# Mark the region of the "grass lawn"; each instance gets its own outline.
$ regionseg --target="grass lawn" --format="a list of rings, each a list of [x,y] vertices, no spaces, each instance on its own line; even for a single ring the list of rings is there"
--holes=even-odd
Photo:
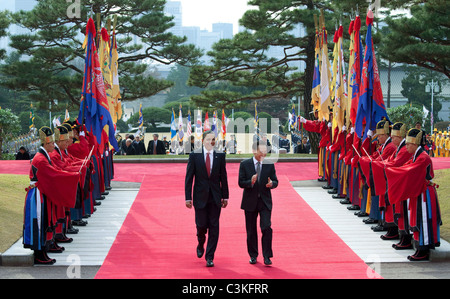
[[[28,175],[16,175],[0,174],[0,253],[5,251],[22,236],[23,216],[24,201],[26,193],[25,188],[29,186],[30,181]]]
[[[445,240],[450,242],[450,183],[450,169],[435,170],[435,177],[433,181],[439,186],[437,189],[438,197],[441,210],[441,216],[443,224],[441,227],[441,238]]]
[[[0,253],[5,251],[22,236],[23,216],[23,207],[26,193],[25,190],[29,183],[29,177],[26,175],[14,175],[0,174]],[[441,209],[441,213],[443,225],[441,227],[441,238],[450,241],[450,183],[450,169],[435,170],[435,177],[434,182],[440,186],[437,190]]]

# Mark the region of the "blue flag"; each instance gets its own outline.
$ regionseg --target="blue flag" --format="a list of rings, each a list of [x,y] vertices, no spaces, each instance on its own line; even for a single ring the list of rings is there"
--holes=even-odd
[[[362,70],[361,81],[359,100],[355,124],[355,131],[359,137],[363,136],[363,139],[366,139],[368,130],[375,131],[376,129],[376,125],[383,117],[389,120],[383,98],[377,64],[373,48],[372,33],[373,13],[369,11],[366,23],[368,27],[366,38],[366,45],[363,68]],[[363,132],[364,123],[365,127]]]

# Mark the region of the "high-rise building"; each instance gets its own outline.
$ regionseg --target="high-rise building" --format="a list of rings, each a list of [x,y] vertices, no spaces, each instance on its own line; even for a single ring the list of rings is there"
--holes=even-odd
[[[37,4],[37,0],[0,0],[0,11],[7,10],[13,12],[18,12],[22,10],[25,11],[29,11],[33,9]],[[25,28],[13,24],[8,27],[8,33],[12,35],[17,34],[25,34],[29,32],[29,30]],[[4,37],[0,39],[0,48],[5,49],[7,53],[11,53],[12,49],[9,45],[9,37]]]
[[[217,32],[221,34],[221,38],[228,39],[234,38],[233,37],[233,24],[231,23],[213,23],[212,26],[212,32]]]

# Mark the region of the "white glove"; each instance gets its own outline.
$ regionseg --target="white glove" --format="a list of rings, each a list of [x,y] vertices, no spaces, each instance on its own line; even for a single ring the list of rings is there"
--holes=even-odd
[[[328,122],[328,128],[331,128],[332,125],[331,122]]]
[[[83,131],[82,130],[79,134],[79,136],[85,136],[85,132]]]
[[[368,130],[367,134],[370,138],[371,137],[373,136],[373,132],[370,130]]]
[[[354,127],[352,127],[350,133],[353,134],[354,132]]]
[[[301,116],[300,117],[300,122],[302,123],[306,123],[306,119]]]
[[[342,128],[342,131],[346,131],[347,130],[345,124]]]

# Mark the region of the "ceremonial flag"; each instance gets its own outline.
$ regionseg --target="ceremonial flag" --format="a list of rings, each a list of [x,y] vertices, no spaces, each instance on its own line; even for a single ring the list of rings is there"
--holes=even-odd
[[[295,105],[293,105],[292,108],[292,113],[289,113],[289,120],[290,128],[291,130],[295,129],[295,127],[297,120],[295,112]]]
[[[142,103],[140,104],[139,115],[139,129],[140,131],[143,126],[143,116],[142,107]]]
[[[380,80],[375,56],[373,46],[372,33],[371,35],[373,20],[373,13],[370,9],[367,14],[366,23],[368,27],[366,38],[366,45],[363,68],[362,73],[360,93],[355,125],[355,131],[360,138],[362,134],[366,138],[368,130],[375,131],[377,123],[384,117],[389,120],[383,99]],[[363,122],[365,119],[366,125],[363,133]]]
[[[101,28],[101,33],[98,52],[99,54],[99,60],[102,73],[104,81],[105,91],[108,105],[108,109],[113,119],[114,119],[115,107],[114,99],[112,93],[112,80],[111,67],[110,65],[111,61],[110,40],[108,32],[105,28]]]
[[[257,103],[255,100],[255,110],[254,125],[255,133],[256,131],[257,133],[259,120],[257,107]]]
[[[320,101],[319,118],[320,120],[324,119],[328,120],[329,116],[329,107],[331,107],[330,90],[330,76],[331,78],[330,69],[330,63],[328,57],[327,37],[327,33],[325,28],[324,21],[322,21],[323,26],[322,33],[322,52],[320,76]]]
[[[179,113],[178,128],[178,134],[179,140],[183,140],[184,136],[183,126],[182,115],[182,107],[180,103]]]
[[[197,118],[195,131],[196,133],[196,137],[197,139],[201,139],[202,137],[202,114],[200,109],[198,109],[197,112]]]
[[[349,80],[352,87],[350,92],[349,88],[349,96],[351,96],[350,121],[355,125],[359,99],[359,90],[361,85],[362,61],[364,60],[362,48],[362,43],[360,33],[361,24],[361,20],[359,14],[355,18],[353,25],[354,49],[354,61],[352,65],[352,72],[349,76],[350,80]]]
[[[112,37],[111,35],[110,56],[110,69],[112,89],[112,95],[114,106],[114,111],[112,115],[113,121],[115,123],[122,118],[122,110],[120,90],[118,70],[118,53],[117,46],[115,29],[116,25],[116,17],[115,15]]]
[[[189,109],[188,111],[187,126],[187,135],[185,136],[190,137],[192,133],[191,124],[191,113]]]
[[[217,119],[217,115],[216,111],[214,111],[213,116],[213,123],[211,129],[215,134],[216,139],[218,135],[218,133]]]
[[[34,120],[35,118],[33,108],[32,102],[30,105],[30,114],[29,127],[31,130],[34,126]]]
[[[171,140],[172,142],[176,141],[177,131],[177,129],[175,121],[175,114],[173,108],[172,109],[171,126]]]
[[[211,129],[209,121],[208,112],[206,112],[205,117],[204,127],[204,131],[207,131]]]
[[[94,21],[90,17],[87,24],[86,33],[87,37],[86,48],[85,69],[83,81],[82,96],[78,118],[82,124],[84,123],[88,131],[92,133],[94,138],[99,147],[99,152],[103,152],[105,143],[108,142],[118,151],[118,145],[115,136],[115,131],[110,112],[106,95],[104,83],[94,38],[96,33]],[[108,140],[102,140],[102,134],[103,128],[108,124]]]
[[[55,116],[52,122],[54,127],[60,126],[61,124],[59,115],[57,119],[56,117],[57,116]]]
[[[222,109],[222,137],[224,141],[226,138],[226,134],[228,122],[229,121],[225,114],[224,109]]]
[[[347,92],[347,83],[344,65],[343,50],[343,27],[341,24],[337,32],[337,49],[336,66],[335,81],[334,92],[335,90],[334,99],[334,104],[333,111],[334,115],[333,119],[334,120],[340,131],[345,124],[344,121],[344,112],[346,108]]]
[[[315,56],[314,69],[312,86],[311,99],[311,106],[312,104],[314,110],[313,111],[319,110],[320,106],[320,37],[318,28],[316,25],[315,47]],[[315,18],[315,22],[316,20],[316,16],[314,16]]]
[[[349,26],[349,34],[350,38],[349,53],[348,80],[347,85],[347,102],[345,112],[346,110],[346,126],[349,127],[350,121],[351,106],[352,100],[352,90],[354,83],[355,78],[354,77],[354,72],[353,67],[355,59],[354,42],[355,38],[353,33],[354,23],[355,21],[352,19]]]

